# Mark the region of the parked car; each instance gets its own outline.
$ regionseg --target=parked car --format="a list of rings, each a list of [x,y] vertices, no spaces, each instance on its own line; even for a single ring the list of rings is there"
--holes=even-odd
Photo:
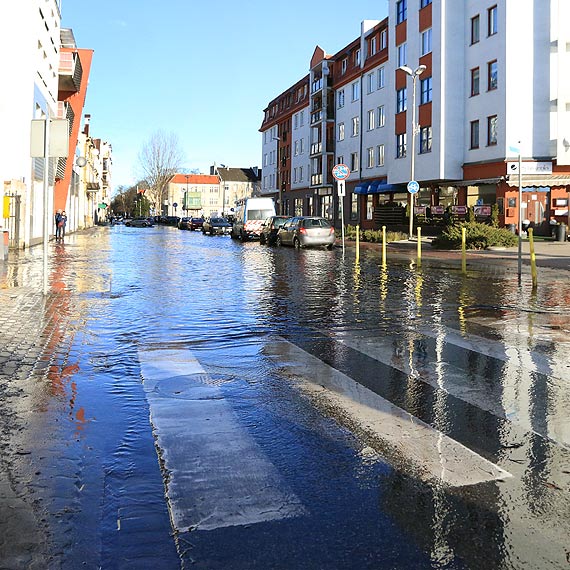
[[[125,221],[125,226],[130,227],[150,227],[154,225],[154,222],[152,218],[138,217],[137,218],[131,219]]]
[[[199,230],[203,227],[204,219],[199,217],[194,217],[190,218],[187,225],[189,230]]]
[[[190,219],[189,217],[181,217],[177,224],[178,229],[185,229],[183,230],[189,229],[188,226]]]
[[[275,216],[271,216],[264,221],[260,234],[259,238],[261,244],[275,245],[278,229],[288,220],[292,218],[289,216]]]
[[[158,224],[173,226],[177,226],[180,220],[180,217],[176,216],[160,216],[158,220]]]
[[[297,248],[315,246],[325,246],[330,250],[335,242],[335,234],[334,229],[326,218],[309,216],[299,216],[288,219],[279,229],[276,238],[276,245],[291,245]]]
[[[254,197],[241,200],[237,205],[235,212],[235,219],[231,233],[232,238],[244,241],[254,238],[259,238],[263,222],[269,217],[276,214],[274,202],[272,198],[264,197]]]
[[[210,217],[204,221],[202,228],[202,232],[205,234],[216,235],[229,235],[233,226],[225,218],[221,217]]]

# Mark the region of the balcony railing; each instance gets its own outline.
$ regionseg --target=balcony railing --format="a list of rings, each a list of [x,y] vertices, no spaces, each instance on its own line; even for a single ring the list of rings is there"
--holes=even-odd
[[[322,142],[315,142],[317,143],[312,143],[310,149],[310,155],[320,154],[322,151]]]
[[[312,174],[311,177],[311,186],[316,186],[321,185],[323,180],[323,176],[322,173],[320,174]]]

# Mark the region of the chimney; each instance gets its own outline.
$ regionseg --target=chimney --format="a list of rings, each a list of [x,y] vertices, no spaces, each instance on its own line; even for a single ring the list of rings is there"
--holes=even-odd
[[[86,136],[89,136],[89,127],[91,115],[89,114],[85,114],[84,117],[85,122],[84,123],[84,131],[83,131]]]

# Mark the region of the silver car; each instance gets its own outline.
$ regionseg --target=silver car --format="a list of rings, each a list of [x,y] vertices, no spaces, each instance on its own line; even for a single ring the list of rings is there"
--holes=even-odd
[[[277,233],[276,240],[276,245],[290,245],[298,248],[303,247],[320,246],[324,246],[331,250],[335,242],[335,234],[334,229],[326,218],[309,216],[297,216],[289,219],[280,227]]]

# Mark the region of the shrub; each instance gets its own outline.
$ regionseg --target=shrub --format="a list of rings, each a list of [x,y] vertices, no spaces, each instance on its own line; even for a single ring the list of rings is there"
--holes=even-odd
[[[360,227],[360,241],[374,243],[382,243],[382,229],[378,230],[368,229],[364,230]],[[407,235],[400,232],[386,231],[386,241],[389,242],[402,240],[407,238]],[[345,227],[345,239],[352,241],[356,241],[356,227],[349,225]],[[337,238],[341,238],[341,232],[337,230],[336,232]]]
[[[507,230],[503,228],[495,228],[486,224],[475,222],[469,222],[454,225],[446,228],[441,235],[432,240],[432,246],[439,249],[461,249],[462,233],[462,228],[466,227],[466,248],[479,250],[491,247],[514,247],[518,242],[518,237]]]

